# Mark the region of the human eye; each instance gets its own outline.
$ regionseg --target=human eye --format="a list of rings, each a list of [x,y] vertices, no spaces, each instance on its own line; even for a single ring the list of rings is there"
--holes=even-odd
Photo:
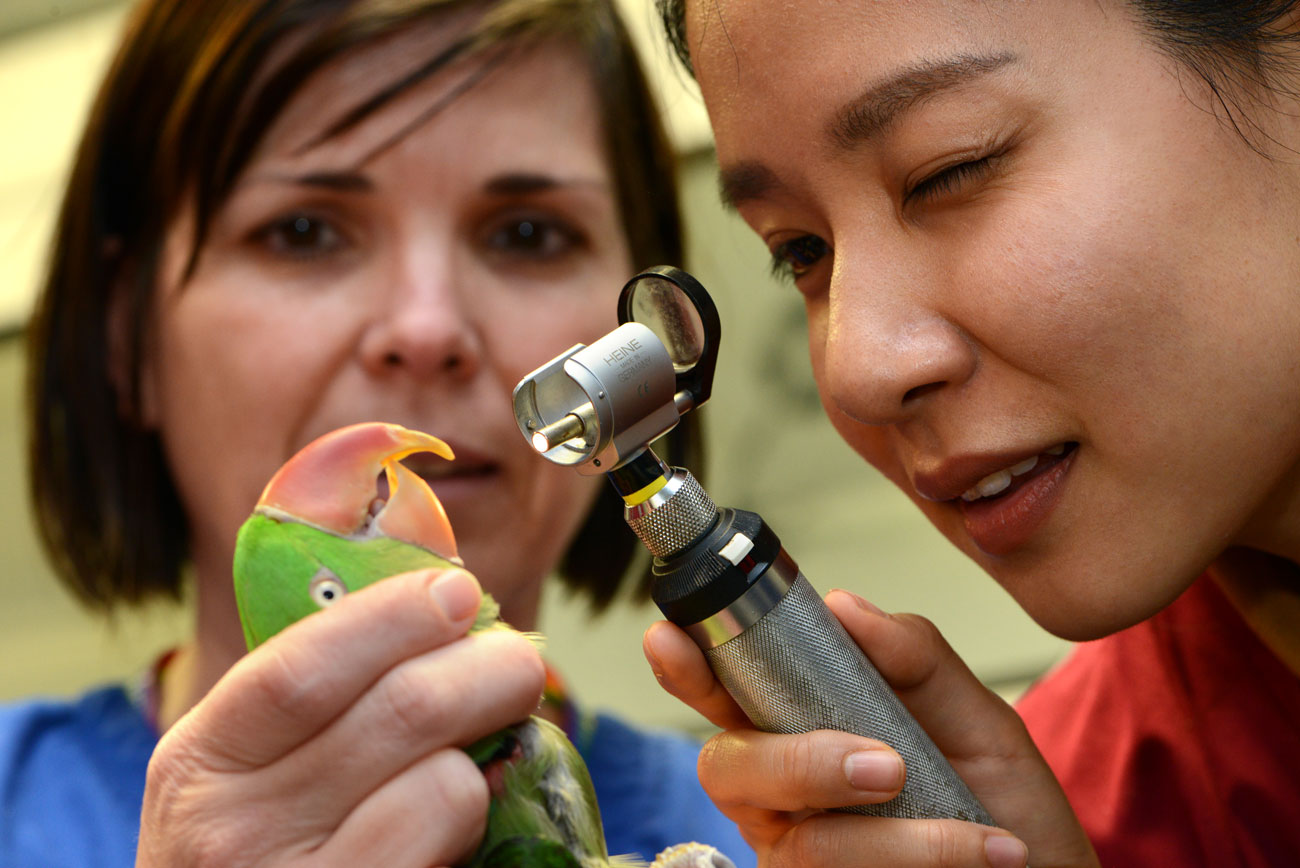
[[[995,157],[990,155],[977,159],[969,160],[941,169],[912,186],[907,192],[905,198],[908,203],[924,203],[960,192],[970,186],[986,180],[993,173]]]
[[[268,252],[277,257],[301,260],[310,260],[343,250],[347,245],[347,240],[341,231],[332,221],[320,216],[307,213],[293,213],[274,218],[253,232],[253,240]]]
[[[794,282],[807,273],[831,252],[828,243],[818,236],[809,234],[776,244],[771,251],[771,270],[774,276]]]
[[[548,261],[558,259],[585,246],[588,242],[585,233],[569,221],[553,216],[535,214],[509,215],[491,224],[484,234],[483,244],[493,254],[504,258],[528,261]]]

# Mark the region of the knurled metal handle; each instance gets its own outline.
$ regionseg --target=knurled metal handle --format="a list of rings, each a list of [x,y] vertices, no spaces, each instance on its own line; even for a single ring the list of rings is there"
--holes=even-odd
[[[880,817],[936,819],[951,818],[997,825],[795,565],[783,549],[742,595],[700,623],[680,625],[700,644],[716,676],[759,730],[788,734],[827,729],[855,733],[887,743],[903,757],[907,771],[901,794],[884,803],[844,807],[844,811]],[[718,518],[717,506],[690,473],[678,467],[667,484],[646,501],[626,510],[627,521],[652,554],[664,559],[679,554],[713,527]]]
[[[627,523],[653,556],[667,558],[681,551],[712,527],[717,518],[718,510],[714,502],[694,477],[686,470],[678,468],[663,488],[641,504],[626,509],[625,516]]]
[[[759,730],[790,734],[828,728],[881,740],[895,749],[906,763],[906,782],[899,796],[885,803],[846,807],[841,810],[870,816],[932,819],[953,818],[996,826],[993,820],[805,578],[797,569],[789,591],[769,612],[741,634],[704,652],[717,677]]]

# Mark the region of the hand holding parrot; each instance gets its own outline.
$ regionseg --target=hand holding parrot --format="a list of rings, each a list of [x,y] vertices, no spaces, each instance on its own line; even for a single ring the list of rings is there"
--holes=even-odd
[[[199,703],[164,733],[151,759],[142,812],[138,868],[275,866],[420,868],[452,864],[472,853],[483,833],[490,795],[485,777],[460,747],[523,718],[535,707],[545,679],[541,659],[527,638],[504,630],[464,638],[478,611],[480,590],[472,576],[460,570],[420,569],[392,577],[286,629],[234,664]]]
[[[396,574],[361,593],[346,595],[325,610],[289,626],[231,664],[220,658],[212,664],[223,674],[201,700],[162,735],[151,760],[140,819],[137,868],[273,866],[424,868],[455,863],[469,856],[482,838],[491,797],[486,779],[462,747],[525,718],[535,708],[544,683],[544,668],[529,639],[510,630],[490,630],[465,638],[480,609],[481,590],[473,577],[462,570],[397,562],[385,567]],[[205,658],[173,664],[164,679],[188,677],[177,671],[193,665],[202,684]],[[313,590],[322,600],[331,594],[328,582],[318,582]],[[375,474],[370,475],[365,516],[374,497]]]

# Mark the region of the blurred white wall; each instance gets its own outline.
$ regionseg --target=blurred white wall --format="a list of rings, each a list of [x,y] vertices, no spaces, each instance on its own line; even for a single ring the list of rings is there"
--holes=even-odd
[[[688,265],[716,296],[725,332],[713,401],[702,410],[709,436],[708,488],[719,503],[758,511],[767,519],[817,588],[849,587],[888,609],[918,611],[932,617],[986,683],[1011,694],[1058,657],[1066,646],[1034,626],[998,587],[940,538],[901,495],[846,448],[821,415],[804,348],[802,309],[795,292],[768,277],[765,250],[741,222],[718,205],[707,123],[701,105],[656,34],[650,0],[623,0],[629,22],[642,41],[680,153],[689,233]],[[0,331],[20,330],[30,306],[62,179],[93,86],[108,57],[122,19],[122,6],[113,6],[0,40],[0,261]],[[20,422],[21,339],[13,336],[0,343],[0,549],[6,561],[0,584],[6,603],[0,611],[0,698],[39,692],[68,693],[107,678],[126,677],[185,632],[185,613],[165,606],[106,625],[83,614],[54,583],[32,539],[25,503]],[[657,615],[649,606],[623,606],[596,622],[553,588],[542,627],[549,636],[549,653],[583,700],[657,724],[696,726],[695,717],[659,691],[640,654],[640,633]]]
[[[121,7],[114,7],[64,21],[55,26],[29,30],[0,42],[0,164],[0,329],[8,330],[25,320],[40,275],[42,255],[58,205],[63,174],[75,147],[80,125],[89,105],[95,81],[107,62],[123,15]]]

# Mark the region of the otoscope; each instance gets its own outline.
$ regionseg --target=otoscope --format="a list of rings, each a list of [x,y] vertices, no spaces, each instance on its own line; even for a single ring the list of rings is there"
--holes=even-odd
[[[619,327],[589,345],[578,344],[524,377],[513,392],[514,412],[522,434],[543,457],[587,475],[605,474],[625,503],[625,520],[654,558],[652,597],[667,619],[684,629],[701,648],[716,676],[759,730],[788,734],[827,728],[854,733],[887,742],[905,759],[907,774],[901,794],[886,802],[841,810],[880,817],[953,818],[997,825],[827,607],[760,515],[717,506],[687,469],[667,467],[648,446],[710,397],[721,333],[718,311],[702,285],[686,271],[663,265],[638,274],[624,286],[619,299]]]

